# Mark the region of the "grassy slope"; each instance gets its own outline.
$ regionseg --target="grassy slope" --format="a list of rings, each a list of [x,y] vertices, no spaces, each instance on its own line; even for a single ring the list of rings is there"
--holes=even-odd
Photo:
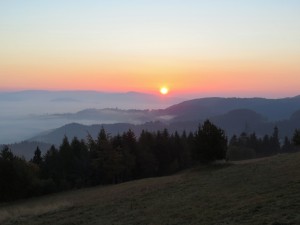
[[[78,190],[15,203],[6,205],[0,207],[0,223],[4,225],[11,224],[60,224],[151,224],[155,225],[164,224],[219,224],[268,224],[272,225],[287,224],[300,224],[300,153],[281,155],[260,160],[226,166],[218,166],[202,167],[177,174],[172,176],[139,180],[116,185]]]

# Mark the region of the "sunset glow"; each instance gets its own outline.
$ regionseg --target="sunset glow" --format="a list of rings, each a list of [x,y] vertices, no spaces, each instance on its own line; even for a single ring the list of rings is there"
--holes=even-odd
[[[162,81],[170,81],[172,88],[172,94],[202,96],[264,96],[269,97],[298,95],[300,83],[300,13],[300,1],[287,0],[283,1],[221,1],[217,4],[213,1],[125,1],[80,1],[71,4],[68,0],[54,1],[43,1],[40,5],[31,0],[27,1],[15,0],[17,1],[0,1],[0,90],[44,89],[49,90],[91,90],[115,92],[135,91],[149,93],[157,93],[158,86]]]
[[[169,90],[167,87],[163,87],[160,89],[160,93],[163,95],[164,95],[168,94]]]

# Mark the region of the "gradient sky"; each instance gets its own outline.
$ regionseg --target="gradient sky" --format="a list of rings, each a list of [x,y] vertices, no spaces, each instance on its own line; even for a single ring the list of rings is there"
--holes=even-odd
[[[11,0],[0,2],[0,90],[46,89],[51,90],[71,90],[126,91],[157,92],[160,86],[167,85],[173,94],[208,96],[249,96],[282,97],[300,95],[300,1],[296,0],[169,0],[111,0],[107,1],[79,0],[74,1],[68,0]]]

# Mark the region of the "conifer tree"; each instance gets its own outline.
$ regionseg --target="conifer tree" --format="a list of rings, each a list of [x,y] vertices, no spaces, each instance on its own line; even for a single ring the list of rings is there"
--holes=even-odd
[[[32,158],[32,162],[35,163],[35,164],[40,166],[42,162],[41,150],[40,150],[38,146],[37,147],[34,153],[34,157]]]
[[[297,128],[294,132],[293,138],[292,141],[293,139],[293,144],[296,146],[300,146],[300,130],[298,129]]]
[[[225,135],[224,131],[213,124],[208,120],[206,120],[202,126],[199,126],[198,130],[195,135],[196,149],[196,155],[197,159],[204,162],[208,162],[218,160],[225,159],[226,155],[227,147],[227,138]]]

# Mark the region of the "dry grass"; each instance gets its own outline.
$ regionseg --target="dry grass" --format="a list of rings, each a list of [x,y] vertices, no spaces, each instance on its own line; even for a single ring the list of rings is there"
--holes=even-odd
[[[0,214],[3,225],[18,224],[31,225],[44,224],[56,224],[60,225],[75,224],[86,224],[90,225],[101,224],[110,224],[119,225],[128,224],[132,225],[145,224],[153,225],[168,224],[177,225],[203,224],[207,225],[220,224],[231,224],[236,225],[245,224],[258,225],[262,224],[271,225],[276,225],[300,224],[300,153],[283,155],[240,164],[234,164],[229,166],[217,165],[206,167],[200,167],[171,176],[156,178],[151,178],[114,185],[97,187],[57,194],[10,204],[0,207]]]
[[[131,182],[128,182],[116,185],[112,185],[95,187],[55,194],[37,198],[11,203],[0,205],[0,224],[5,223],[12,224],[17,221],[21,221],[26,220],[31,217],[37,217],[48,214],[53,214],[68,210],[72,210],[81,206],[90,207],[96,204],[100,204],[109,202],[113,202],[128,196],[138,196],[146,192],[149,192],[161,189],[181,179],[182,173],[177,175],[164,177],[143,179]]]
[[[0,222],[2,222],[16,218],[24,217],[29,216],[38,216],[47,213],[49,213],[61,210],[65,208],[73,207],[71,203],[66,201],[56,201],[54,202],[45,203],[38,202],[21,204],[19,205],[15,205],[3,207],[0,210]]]

